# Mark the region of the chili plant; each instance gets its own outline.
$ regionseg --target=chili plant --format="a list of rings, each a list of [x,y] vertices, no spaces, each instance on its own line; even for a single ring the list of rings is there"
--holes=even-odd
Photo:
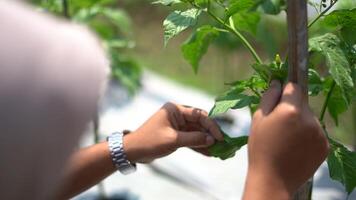
[[[181,49],[183,56],[191,65],[196,74],[199,69],[199,63],[211,43],[223,33],[228,33],[240,40],[255,60],[251,65],[255,73],[249,78],[230,83],[230,88],[223,94],[217,97],[215,103],[209,114],[212,117],[226,112],[230,109],[238,109],[248,107],[253,114],[260,101],[262,94],[267,88],[271,79],[277,79],[284,83],[287,81],[288,63],[278,55],[268,61],[262,59],[246,36],[255,35],[260,20],[267,15],[276,15],[287,10],[285,0],[158,0],[153,3],[172,7],[174,11],[167,16],[163,23],[164,33],[164,42],[166,46],[170,39],[189,28],[193,28],[193,34],[182,44]],[[338,0],[322,0],[318,2],[310,1],[308,3],[315,9],[317,16],[309,22],[308,27],[322,28],[325,32],[312,37],[309,41],[309,53],[310,59],[308,77],[308,92],[310,96],[320,96],[324,99],[319,116],[320,122],[330,143],[331,149],[327,161],[331,179],[341,182],[349,195],[356,186],[356,153],[349,150],[341,143],[332,138],[328,133],[325,123],[325,114],[328,112],[337,126],[339,122],[339,116],[346,111],[355,100],[356,64],[356,38],[353,34],[356,30],[356,8],[333,10]],[[248,142],[248,136],[232,138],[225,134],[225,141],[217,143],[209,149],[211,154],[224,160],[234,156],[236,151]],[[211,20],[198,22],[203,15]]]

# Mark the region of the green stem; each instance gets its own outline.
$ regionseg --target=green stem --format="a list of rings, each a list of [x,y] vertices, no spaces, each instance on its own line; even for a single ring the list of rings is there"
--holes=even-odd
[[[210,11],[210,6],[208,6],[207,10],[206,11],[212,18],[224,27],[230,32],[240,39],[240,40],[244,45],[250,52],[253,56],[257,63],[262,64],[262,60],[261,59],[252,46],[248,41],[240,32],[230,25],[226,24],[223,20]],[[192,5],[195,7],[198,7],[199,9],[201,8],[196,5]]]
[[[333,4],[334,6],[336,2],[337,1],[333,2],[323,11],[310,23],[308,24],[308,28],[309,28],[322,17],[333,7]]]
[[[214,29],[220,32],[230,33],[228,30],[215,27],[214,28]]]
[[[249,87],[252,92],[257,96],[260,98],[262,98],[261,94],[259,92],[258,94],[258,90],[257,92],[251,85]]]
[[[70,18],[69,13],[68,4],[68,0],[62,0],[63,10],[63,14],[66,18]]]
[[[222,25],[228,30],[232,33],[238,38],[240,39],[240,40],[244,45],[250,52],[256,61],[257,63],[262,64],[262,60],[261,59],[255,50],[245,37],[238,31],[232,27],[228,25],[221,19],[215,16],[213,13],[209,12],[207,13],[211,16],[218,22]]]
[[[328,104],[333,91],[336,85],[336,83],[334,80],[329,91],[328,92],[322,108],[321,114],[320,115],[319,120],[321,123],[325,123],[323,122],[327,107]]]

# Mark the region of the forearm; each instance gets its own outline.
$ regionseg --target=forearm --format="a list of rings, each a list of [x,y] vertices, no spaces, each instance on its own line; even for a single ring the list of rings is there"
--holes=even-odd
[[[82,149],[75,153],[74,153],[69,162],[67,169],[66,169],[63,181],[57,196],[57,199],[67,199],[72,197],[82,192],[96,184],[117,170],[112,163],[107,142],[103,142],[92,146],[87,148]]]
[[[244,191],[243,200],[261,200],[268,199],[283,200],[287,200],[291,199],[291,194],[288,190],[285,184],[277,179],[276,176],[275,176],[268,174],[258,174],[250,172],[249,172],[247,176],[245,187]]]

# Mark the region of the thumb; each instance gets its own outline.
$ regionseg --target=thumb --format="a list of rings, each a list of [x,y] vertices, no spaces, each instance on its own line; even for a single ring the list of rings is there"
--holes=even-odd
[[[184,131],[177,131],[177,146],[180,147],[205,147],[210,146],[215,143],[215,139],[210,135],[208,133],[197,131],[186,132]]]
[[[281,83],[277,80],[273,80],[270,85],[270,87],[264,94],[261,100],[260,106],[258,110],[257,110],[255,114],[254,119],[258,119],[257,120],[269,114],[275,108],[278,103],[279,102],[282,91],[281,90]]]

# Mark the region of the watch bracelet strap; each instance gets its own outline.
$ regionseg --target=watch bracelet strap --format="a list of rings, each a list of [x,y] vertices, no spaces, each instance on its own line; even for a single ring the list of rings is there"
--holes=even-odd
[[[125,151],[124,153],[123,142],[123,133],[117,132],[113,132],[107,139],[109,148],[112,160],[113,163],[118,170],[119,171],[123,174],[128,174],[133,172],[136,168],[136,164],[132,163],[128,160]]]

